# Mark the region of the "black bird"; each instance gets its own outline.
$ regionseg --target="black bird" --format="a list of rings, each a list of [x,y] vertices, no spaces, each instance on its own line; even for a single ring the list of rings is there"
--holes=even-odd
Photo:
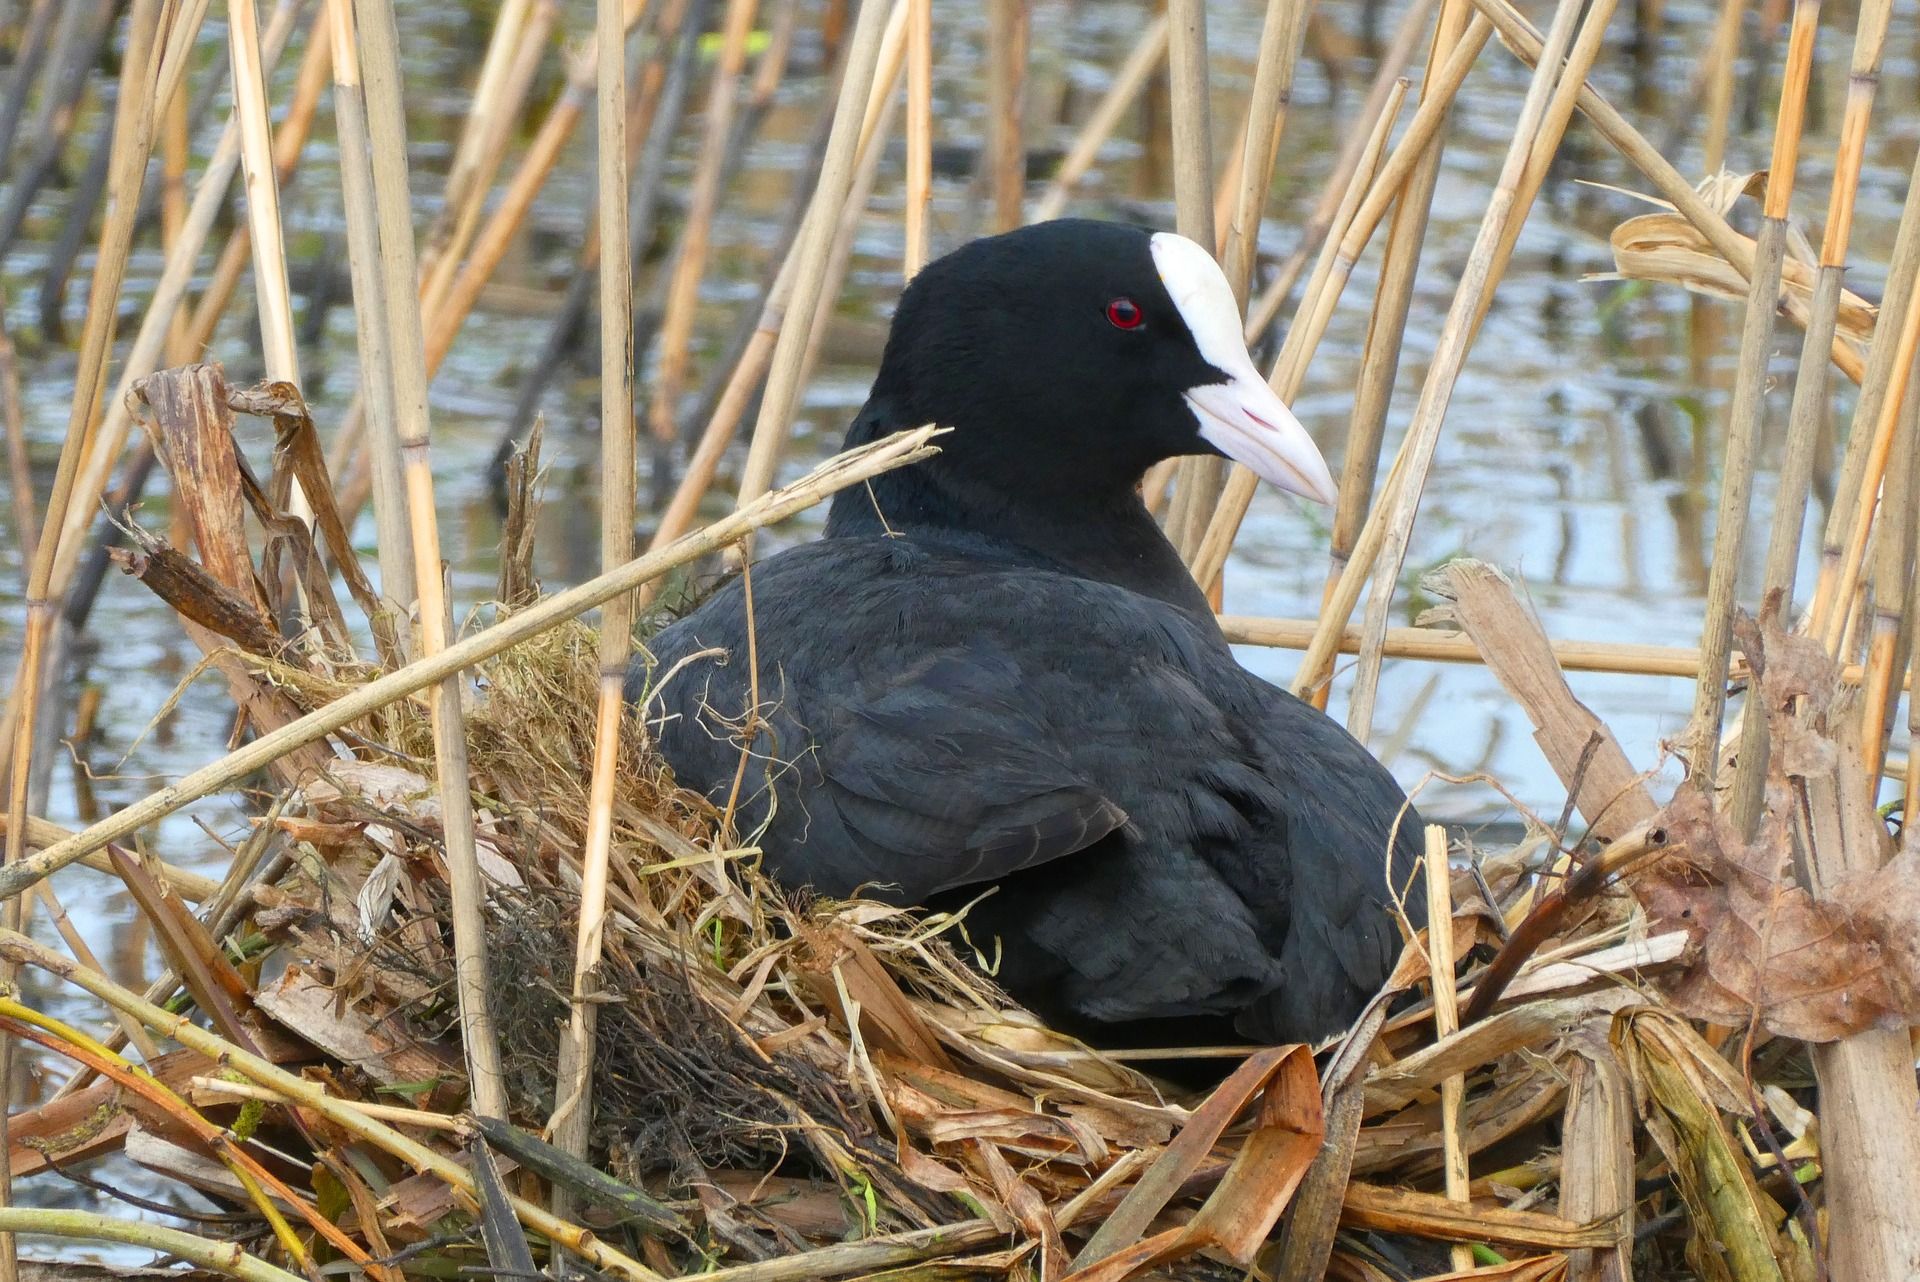
[[[972,901],[968,934],[985,954],[1003,948],[998,978],[1011,993],[1058,1026],[1110,1043],[1241,1036],[1268,1041],[1312,1039],[1341,1029],[1380,985],[1399,950],[1388,885],[1404,883],[1419,826],[1392,777],[1333,720],[1239,667],[1200,592],[1136,493],[1148,466],[1178,454],[1223,453],[1288,491],[1331,503],[1333,479],[1309,436],[1252,366],[1228,282],[1211,257],[1190,239],[1103,222],[1065,219],[976,241],[927,266],[903,292],[871,395],[846,436],[849,447],[928,421],[949,427],[937,456],[836,496],[823,537],[751,568],[752,618],[765,726],[753,741],[737,819],[782,884],[947,908]],[[724,801],[740,767],[749,685],[747,597],[738,578],[654,638],[628,681],[681,784]],[[687,657],[717,647],[725,660]]]

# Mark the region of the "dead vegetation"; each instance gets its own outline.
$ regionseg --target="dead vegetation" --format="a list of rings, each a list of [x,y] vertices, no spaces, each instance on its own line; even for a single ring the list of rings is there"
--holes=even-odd
[[[608,478],[632,475],[627,254],[658,197],[649,138],[677,127],[699,32],[688,3],[598,4],[598,34],[493,205],[508,125],[524,112],[553,6],[502,4],[437,222],[414,263],[395,31],[386,0],[329,0],[315,10],[291,113],[268,130],[263,73],[297,29],[292,3],[258,29],[244,0],[232,26],[236,116],[189,209],[179,200],[161,281],[122,360],[110,340],[138,202],[107,206],[60,479],[41,505],[15,465],[16,504],[33,544],[25,649],[4,724],[12,770],[0,960],[85,992],[115,1026],[104,1038],[0,996],[0,1057],[31,1043],[74,1069],[50,1098],[9,1115],[10,1175],[38,1190],[118,1153],[221,1208],[183,1232],[133,1217],[0,1205],[0,1282],[14,1278],[14,1232],[131,1243],[240,1279],[590,1270],[625,1279],[1239,1278],[1897,1279],[1920,1271],[1920,1119],[1909,1030],[1920,1020],[1920,894],[1908,831],[1876,809],[1878,779],[1913,643],[1917,438],[1909,377],[1920,324],[1920,202],[1909,202],[1880,312],[1839,286],[1889,5],[1862,0],[1833,200],[1817,260],[1786,220],[1818,4],[1793,5],[1771,171],[1692,186],[1588,83],[1613,7],[1562,3],[1543,36],[1504,0],[1415,4],[1358,117],[1309,237],[1256,298],[1257,225],[1302,46],[1328,47],[1305,3],[1270,4],[1246,122],[1217,179],[1204,146],[1183,146],[1173,173],[1181,227],[1218,245],[1259,331],[1300,291],[1272,379],[1293,396],[1369,238],[1387,229],[1326,601],[1317,621],[1230,620],[1232,636],[1307,650],[1297,689],[1322,700],[1338,649],[1360,652],[1352,719],[1366,733],[1380,661],[1398,652],[1486,663],[1530,720],[1567,800],[1513,849],[1482,850],[1428,831],[1440,916],[1416,927],[1391,988],[1331,1047],[1218,1048],[1219,1085],[1195,1095],[1150,1075],[1165,1059],[1105,1057],[1043,1027],[996,991],[963,919],[790,896],[759,874],[749,834],[674,786],[618,688],[627,642],[663,575],[938,443],[925,429],[833,461],[787,488],[770,487],[905,84],[907,272],[926,256],[932,4],[780,5],[748,78],[752,3],[725,5],[696,218],[665,281],[670,378],[686,379],[704,225],[804,20],[840,49],[842,89],[823,103],[817,184],[798,198],[779,273],[748,312],[650,552],[632,556],[630,507],[610,501],[600,576],[550,597],[533,580],[539,438],[507,468],[508,517],[495,602],[460,635],[443,592],[423,391],[596,91],[602,186],[637,198],[596,212],[574,317],[600,287]],[[1628,220],[1613,237],[1621,273],[1749,302],[1730,437],[1752,443],[1777,311],[1806,331],[1763,610],[1743,616],[1725,569],[1697,651],[1551,643],[1499,572],[1456,560],[1429,580],[1451,625],[1389,630],[1388,591],[1350,628],[1364,585],[1397,580],[1453,385],[1574,113],[1638,168],[1669,211]],[[57,605],[74,590],[89,523],[138,422],[116,514],[157,457],[179,508],[172,532],[126,517],[120,567],[168,603],[229,691],[243,731],[230,754],[73,834],[29,814],[25,801]],[[347,423],[316,425],[301,402],[277,213],[253,201],[189,319],[180,306],[234,171],[255,185],[294,165],[330,68],[365,385]],[[1537,69],[1398,461],[1380,469],[1383,425],[1451,101],[1476,60],[1505,45]],[[1562,666],[1698,676],[1703,713],[1684,741],[1690,782],[1663,805],[1562,674]],[[1173,136],[1209,139],[1203,5],[1176,3],[1151,23],[1041,203],[1057,212],[1164,58]],[[110,150],[114,191],[136,191],[207,5],[132,0]],[[112,979],[61,909],[55,873],[81,860],[124,883],[169,968],[138,992]],[[1786,604],[1830,365],[1861,386],[1810,610],[1790,629]],[[997,221],[1021,217],[1027,5],[991,5],[993,137],[981,173]],[[1214,588],[1250,494],[1246,479],[1195,466],[1149,483],[1200,580]],[[165,866],[137,845],[146,827],[207,795],[246,798],[254,825],[217,880]],[[188,365],[252,260],[271,384],[234,389],[216,365]],[[38,0],[19,39],[22,66],[91,61],[113,17],[58,23]],[[724,453],[765,381],[733,515],[688,535]],[[1716,564],[1739,565],[1753,453],[1729,450]],[[1396,139],[1408,59],[1437,12],[1419,104]],[[377,590],[348,534],[369,496],[380,532]],[[271,420],[272,456],[248,458],[233,416]],[[1757,238],[1727,222],[1742,191],[1765,202]],[[1730,89],[1703,59],[1722,139]],[[1722,725],[1729,682],[1743,692],[1738,730]]]

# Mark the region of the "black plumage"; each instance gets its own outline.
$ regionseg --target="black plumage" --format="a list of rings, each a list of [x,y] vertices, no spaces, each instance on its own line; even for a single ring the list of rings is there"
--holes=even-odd
[[[938,457],[837,497],[825,537],[752,568],[753,625],[764,727],[754,740],[738,818],[783,884],[946,907],[971,901],[970,936],[986,951],[1001,945],[1000,982],[1045,1017],[1112,1042],[1225,1031],[1268,1041],[1317,1037],[1339,1029],[1379,985],[1399,948],[1387,885],[1404,881],[1419,824],[1390,775],[1332,720],[1244,670],[1134,490],[1143,470],[1158,459],[1212,449],[1186,391],[1230,381],[1198,302],[1168,293],[1190,281],[1189,249],[1113,224],[1062,221],[978,242],[928,267],[904,295],[872,395],[848,434],[850,445],[929,420],[953,427]],[[737,579],[653,639],[630,683],[682,784],[724,798],[739,768],[749,684],[747,596]],[[1301,483],[1324,493],[1324,465],[1314,453]],[[1256,423],[1285,413],[1246,391]]]

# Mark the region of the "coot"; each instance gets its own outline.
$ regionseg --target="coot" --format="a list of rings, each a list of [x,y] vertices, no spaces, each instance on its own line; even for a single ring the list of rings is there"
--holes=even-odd
[[[1187,238],[1104,222],[1063,219],[976,241],[927,266],[902,294],[872,393],[846,435],[849,447],[928,421],[951,427],[936,457],[835,497],[824,538],[754,565],[750,583],[764,725],[753,741],[736,816],[779,882],[841,897],[858,890],[900,903],[970,908],[969,935],[1013,995],[1056,1024],[1112,1044],[1236,1035],[1272,1042],[1316,1038],[1342,1028],[1380,985],[1398,951],[1388,883],[1404,884],[1419,824],[1391,776],[1333,720],[1239,667],[1198,588],[1136,494],[1148,466],[1178,454],[1222,453],[1293,493],[1330,503],[1334,483],[1313,442],[1252,366],[1227,280],[1208,253]],[[680,783],[724,802],[740,768],[749,686],[747,593],[737,578],[653,639],[629,680]]]

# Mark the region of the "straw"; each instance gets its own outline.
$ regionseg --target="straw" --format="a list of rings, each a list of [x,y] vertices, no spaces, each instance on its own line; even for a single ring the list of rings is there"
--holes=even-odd
[[[610,573],[633,557],[634,440],[630,259],[618,249],[628,242],[626,112],[627,95],[622,0],[599,0],[597,11],[599,223],[600,254],[601,422],[601,573]],[[547,1128],[555,1146],[581,1159],[587,1155],[593,1111],[592,1076],[597,1028],[595,983],[603,947],[615,786],[626,705],[624,687],[631,647],[632,597],[620,594],[603,606],[599,644],[599,677],[587,830],[583,853],[569,1020],[562,1032],[555,1071],[555,1106]],[[729,43],[714,79],[725,82],[728,102],[744,56],[744,29],[736,52]],[[570,1219],[574,1199],[557,1187],[552,1204],[555,1214]],[[745,8],[744,24],[751,24],[752,0],[729,7],[727,41],[734,41],[736,9]]]
[[[1688,743],[1688,778],[1696,786],[1710,790],[1717,781],[1719,748],[1734,617],[1737,574],[1742,559],[1757,446],[1764,418],[1767,369],[1773,348],[1774,323],[1787,231],[1786,221],[1793,185],[1819,9],[1819,0],[1796,0],[1793,30],[1783,83],[1761,228],[1750,283],[1737,373],[1728,422],[1726,453],[1708,585],[1705,624],[1701,643],[1702,671],[1697,686]]]
[[[426,367],[418,298],[397,35],[390,0],[357,0],[358,43],[372,147],[372,185],[380,238],[381,284],[390,357],[382,373],[390,382],[408,511],[418,603],[418,635],[421,655],[429,659],[446,652],[452,625],[436,516],[430,457]],[[498,1041],[487,1005],[487,951],[485,939],[485,889],[476,854],[460,684],[456,669],[432,687],[432,724],[435,766],[442,809],[444,847],[452,899],[456,989],[474,1111],[480,1115],[505,1118],[507,1106]]]
[[[1530,82],[1502,169],[1460,279],[1403,446],[1405,475],[1383,495],[1381,506],[1368,521],[1381,520],[1384,540],[1376,560],[1357,555],[1347,574],[1363,571],[1372,559],[1373,587],[1364,632],[1371,640],[1364,646],[1348,719],[1349,730],[1364,742],[1370,729],[1380,659],[1377,638],[1381,637],[1445,414],[1473,338],[1472,325],[1482,293],[1496,285],[1497,248],[1508,221],[1525,214],[1516,206],[1526,161],[1543,124],[1559,63],[1573,36],[1580,5],[1574,0],[1561,0],[1545,43],[1547,50]]]
[[[738,491],[738,505],[745,506],[769,490],[790,429],[793,412],[798,402],[810,327],[822,294],[838,212],[844,206],[852,181],[860,124],[875,75],[888,5],[882,0],[859,0],[859,8],[823,165],[795,251],[796,264],[789,306],[773,349],[767,382]]]

